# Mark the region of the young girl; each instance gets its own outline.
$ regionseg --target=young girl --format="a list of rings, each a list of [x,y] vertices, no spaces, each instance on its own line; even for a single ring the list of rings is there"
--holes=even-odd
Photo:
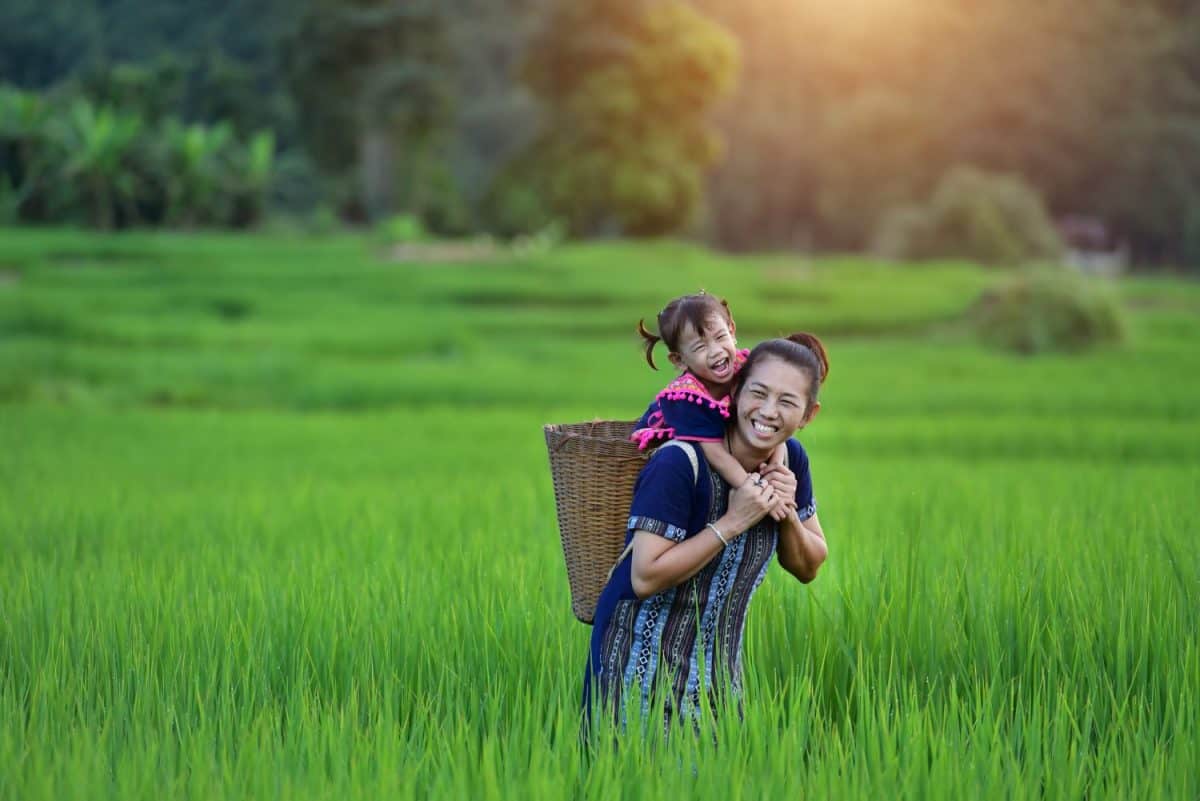
[[[727,420],[730,416],[730,391],[749,351],[736,348],[736,327],[726,301],[702,292],[673,299],[657,316],[659,335],[653,335],[640,320],[637,329],[644,340],[646,360],[654,370],[653,349],[660,340],[669,348],[668,359],[682,373],[658,394],[636,426],[632,438],[642,450],[659,441],[673,438],[697,443],[712,466],[731,487],[740,487],[749,476],[729,452],[723,438]],[[770,515],[780,521],[787,515],[789,499],[781,499]],[[781,445],[773,453],[771,464],[781,464],[787,451]],[[814,336],[810,346],[823,358],[824,349]]]

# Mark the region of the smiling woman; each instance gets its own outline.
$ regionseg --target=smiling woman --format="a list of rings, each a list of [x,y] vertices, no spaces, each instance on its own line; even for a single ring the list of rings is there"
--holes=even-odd
[[[819,410],[818,391],[829,369],[823,347],[815,336],[800,334],[761,343],[750,353],[742,370],[724,440],[726,450],[749,474],[743,485],[731,487],[696,448],[662,448],[650,459],[636,482],[627,530],[627,550],[633,557],[619,562],[598,602],[584,688],[585,720],[591,721],[597,707],[622,724],[626,701],[637,700],[645,717],[653,701],[663,703],[668,725],[677,714],[695,720],[705,706],[715,710],[722,701],[741,702],[741,637],[749,601],[764,577],[773,553],[782,567],[802,582],[812,581],[828,553],[817,515],[807,455],[792,435],[812,420]],[[782,497],[788,500],[786,516],[778,522],[767,514]],[[781,446],[787,451],[786,465],[769,463],[772,453]]]

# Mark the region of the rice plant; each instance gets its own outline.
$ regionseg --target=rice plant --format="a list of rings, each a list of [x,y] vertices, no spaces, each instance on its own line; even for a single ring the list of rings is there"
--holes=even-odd
[[[694,798],[1194,798],[1200,795],[1200,553],[1195,544],[1200,446],[1200,295],[1188,284],[1136,281],[1118,289],[1131,301],[1135,338],[1121,350],[1026,359],[985,350],[949,325],[991,278],[966,264],[919,269],[837,261],[797,264],[777,257],[733,260],[676,245],[571,247],[527,262],[399,266],[354,237],[298,243],[264,237],[98,237],[68,232],[5,232],[0,266],[19,276],[0,290],[0,798],[651,798],[682,794]],[[611,746],[580,747],[578,698],[590,630],[571,617],[540,424],[637,414],[664,377],[639,363],[631,324],[697,284],[728,293],[745,340],[796,327],[828,332],[834,366],[820,418],[803,434],[832,556],[816,582],[803,587],[774,567],[748,613],[744,718],[726,714],[695,737],[632,727]],[[876,319],[869,301],[896,288],[897,310]],[[779,301],[765,291],[784,282],[793,289]]]

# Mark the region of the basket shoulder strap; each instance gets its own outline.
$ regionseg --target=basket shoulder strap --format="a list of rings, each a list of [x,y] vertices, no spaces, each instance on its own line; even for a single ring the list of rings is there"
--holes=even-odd
[[[671,439],[660,446],[660,450],[667,447],[677,447],[683,450],[687,455],[692,468],[694,485],[698,482],[699,468],[698,458],[694,446],[688,442],[675,439]]]
[[[624,549],[608,572],[605,581],[606,586],[619,566],[632,552],[633,544],[632,539]]]
[[[694,485],[698,482],[699,468],[698,458],[694,447],[690,443],[672,439],[660,446],[659,450],[668,447],[677,447],[683,450],[687,455],[692,468]],[[608,573],[605,583],[609,581],[616,569],[632,552],[633,544],[632,539],[617,559]]]

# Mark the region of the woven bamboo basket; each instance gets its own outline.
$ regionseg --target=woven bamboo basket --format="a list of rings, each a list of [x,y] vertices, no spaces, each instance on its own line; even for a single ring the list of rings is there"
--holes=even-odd
[[[635,479],[652,451],[642,451],[628,438],[634,429],[634,421],[599,421],[544,426],[555,495],[557,517],[570,586],[573,614],[584,623],[592,624],[598,599],[610,572],[624,548],[626,527]]]

